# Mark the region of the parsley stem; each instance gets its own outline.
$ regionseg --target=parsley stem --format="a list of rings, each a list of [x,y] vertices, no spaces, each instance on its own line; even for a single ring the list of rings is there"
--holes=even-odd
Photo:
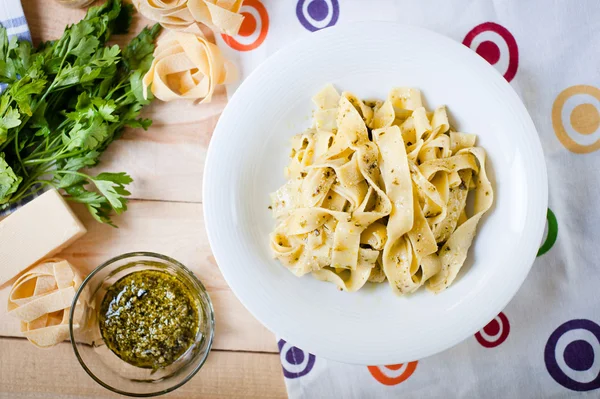
[[[77,151],[74,151],[69,153],[65,153],[57,156],[53,156],[49,158],[27,159],[23,162],[29,165],[33,164],[37,164],[54,161],[60,159],[67,158],[85,153],[88,150],[81,150]]]
[[[52,142],[48,141],[51,139],[48,134],[45,139],[41,142],[38,145],[26,158],[26,160],[32,158],[32,157],[54,152],[53,146],[56,144],[56,141],[61,139],[60,135],[54,138]],[[52,130],[59,131],[62,129],[62,123],[60,126]],[[44,151],[40,152],[39,151],[42,146],[44,147]]]
[[[15,203],[24,197],[32,195],[42,190],[44,186],[48,186],[49,185],[54,187],[54,183],[50,180],[36,180],[31,181],[26,185],[19,189],[19,190],[15,196],[11,198],[11,203]],[[37,184],[41,185],[33,190],[29,191],[30,188]]]
[[[112,95],[119,89],[120,89],[125,81],[123,80],[121,80],[116,87],[115,87],[105,96],[107,99],[111,99]]]
[[[67,170],[55,170],[54,173],[57,174],[67,174],[76,175],[82,177],[91,181],[93,181],[93,178],[90,176],[86,174],[79,172]]]

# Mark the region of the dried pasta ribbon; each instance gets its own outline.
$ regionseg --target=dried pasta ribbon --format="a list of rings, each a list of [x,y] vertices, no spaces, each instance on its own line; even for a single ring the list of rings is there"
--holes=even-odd
[[[201,103],[210,102],[216,85],[229,83],[237,79],[237,70],[231,62],[224,58],[217,46],[207,41],[200,31],[196,29],[196,32],[171,32],[159,40],[155,50],[153,63],[143,79],[144,95],[147,99],[149,86],[154,96],[163,101],[169,101],[177,99],[192,99],[197,100]]]
[[[174,30],[181,30],[186,28],[195,23],[201,23],[228,35],[237,35],[244,17],[239,13],[243,0],[133,0],[134,4],[141,14],[150,19],[159,23],[166,28]]]
[[[9,314],[21,320],[21,331],[26,338],[35,345],[43,348],[53,346],[68,338],[69,334],[69,315],[73,298],[82,281],[81,277],[70,263],[65,260],[53,258],[45,260],[25,273],[15,281],[10,292],[7,309]],[[74,319],[74,327],[78,328],[82,318],[83,314],[77,314]],[[80,305],[77,309],[83,309]]]

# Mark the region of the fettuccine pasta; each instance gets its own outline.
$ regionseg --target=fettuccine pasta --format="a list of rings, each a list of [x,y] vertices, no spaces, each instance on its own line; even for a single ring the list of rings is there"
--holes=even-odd
[[[144,98],[148,99],[148,90],[150,89],[154,96],[163,101],[170,101],[180,99],[191,99],[201,103],[210,102],[216,86],[222,84],[231,83],[237,79],[237,70],[232,62],[226,59],[216,45],[209,42],[198,29],[190,29],[185,32],[170,32],[158,40],[151,66],[142,81]]]
[[[182,30],[199,23],[203,24],[228,35],[237,35],[244,18],[242,14],[239,12],[242,5],[242,0],[133,0],[133,3],[143,16],[151,20],[158,22],[167,29],[178,30]]]
[[[452,284],[465,261],[476,232],[478,222],[493,203],[493,190],[485,170],[485,150],[475,146],[476,136],[454,131],[450,126],[444,105],[429,113],[423,106],[420,91],[415,89],[393,88],[385,101],[363,101],[347,91],[339,94],[330,84],[312,99],[317,107],[311,129],[293,137],[289,164],[284,172],[288,181],[271,196],[273,214],[277,224],[269,239],[274,257],[298,277],[310,273],[317,279],[334,283],[339,289],[352,292],[364,286],[367,281],[379,283],[387,280],[394,292],[401,295],[411,293],[424,285],[437,294]],[[473,211],[467,208],[467,199],[470,192],[474,198]]]
[[[21,331],[26,338],[36,346],[44,348],[56,345],[69,337],[69,316],[73,299],[83,280],[76,270],[68,261],[60,259],[48,259],[41,262],[23,274],[15,281],[9,294],[8,307],[8,314],[17,318],[21,321]],[[83,319],[83,306],[78,306],[75,311],[73,328],[78,329]]]

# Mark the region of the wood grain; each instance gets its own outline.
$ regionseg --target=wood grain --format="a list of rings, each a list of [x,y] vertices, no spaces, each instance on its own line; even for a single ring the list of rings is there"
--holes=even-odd
[[[50,351],[44,351],[36,348],[23,339],[6,339],[0,339],[0,398],[13,399],[37,399],[41,398],[70,399],[124,398],[110,392],[93,381],[80,366],[73,353],[70,343],[61,343]],[[203,368],[186,385],[163,397],[173,399],[208,398],[285,398],[286,394],[279,357],[275,354],[267,354],[217,351],[212,350]]]
[[[190,102],[163,103],[156,101],[143,112],[154,121],[149,130],[126,130],[121,139],[113,143],[103,156],[98,169],[104,171],[126,171],[136,180],[130,187],[133,199],[127,212],[115,219],[119,229],[97,224],[82,206],[75,205],[74,209],[88,229],[89,233],[61,254],[86,272],[114,256],[131,251],[149,251],[162,253],[178,260],[193,270],[206,286],[215,307],[216,329],[214,348],[201,372],[187,384],[167,397],[176,398],[277,398],[286,397],[275,337],[251,316],[231,292],[219,271],[208,245],[201,202],[202,177],[208,144],[217,121],[227,101],[224,89],[220,88],[215,94],[211,103],[197,106]],[[0,398],[93,398],[118,397],[95,383],[79,366],[68,343],[63,343],[49,350],[39,350],[23,339],[9,337],[19,335],[17,321],[6,315],[5,306],[0,306],[0,337]],[[65,26],[81,19],[86,11],[66,8],[51,0],[22,0],[34,43],[59,38]],[[136,14],[130,35],[113,38],[121,46],[149,22]],[[0,290],[0,305],[6,303],[8,287]]]
[[[221,349],[271,352],[278,352],[274,336],[256,320],[243,306],[230,290],[223,278],[211,253],[204,227],[202,205],[195,203],[179,203],[155,201],[132,201],[129,205],[129,210],[114,219],[119,228],[115,228],[95,222],[83,206],[76,204],[72,207],[88,230],[87,234],[65,250],[59,255],[69,260],[85,274],[111,258],[124,253],[140,251],[157,252],[174,258],[193,270],[207,288],[215,309],[216,323],[217,327],[214,348]],[[0,313],[0,336],[21,336],[18,322],[9,317],[3,309]],[[6,287],[0,291],[0,303],[6,303],[10,287]]]
[[[205,284],[214,303],[217,326],[215,347],[221,349],[266,351],[277,352],[274,336],[254,319],[234,296],[221,276],[208,244],[201,205],[202,176],[207,147],[219,116],[226,103],[225,91],[220,87],[210,104],[196,105],[188,101],[165,103],[156,101],[145,110],[145,116],[153,119],[154,123],[147,132],[141,129],[126,130],[122,138],[110,145],[97,169],[104,171],[127,171],[135,178],[131,188],[133,198],[154,201],[131,201],[127,212],[115,219],[119,229],[101,225],[91,219],[83,207],[75,206],[76,211],[88,229],[88,234],[61,254],[87,273],[110,258],[126,252],[143,251],[163,253],[180,261],[192,269]],[[77,21],[85,15],[83,10],[66,8],[54,2],[38,0],[24,0],[23,5],[34,43],[59,37],[66,25]],[[136,13],[130,34],[119,37],[115,41],[122,45],[144,26],[152,23]],[[10,319],[0,325],[0,336],[20,336],[17,324]],[[0,301],[5,301],[9,290],[5,287],[0,293]],[[0,311],[0,321],[5,317]]]

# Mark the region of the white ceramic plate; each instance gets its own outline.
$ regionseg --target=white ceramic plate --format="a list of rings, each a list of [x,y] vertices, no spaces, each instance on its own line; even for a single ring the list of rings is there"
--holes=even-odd
[[[250,312],[269,329],[294,345],[314,354],[342,362],[362,364],[392,364],[423,358],[453,346],[478,331],[499,313],[515,294],[525,278],[536,256],[544,230],[547,207],[547,175],[542,150],[535,128],[523,104],[508,83],[484,60],[463,45],[430,31],[391,23],[364,22],[323,30],[284,48],[266,61],[246,79],[235,93],[221,116],[209,147],[204,176],[203,198],[206,225],[212,250],[223,275],[233,291]],[[368,285],[356,293],[339,292],[333,284],[317,281],[311,275],[297,278],[271,257],[268,236],[274,225],[269,206],[269,194],[285,182],[282,170],[288,161],[291,136],[309,127],[312,107],[311,97],[330,81],[340,90],[350,91],[362,98],[384,98],[393,85],[421,88],[428,109],[446,103],[452,124],[461,131],[478,134],[478,143],[487,150],[489,159],[488,171],[496,192],[495,204],[481,222],[466,264],[451,287],[437,296],[424,290],[407,297],[396,297],[388,284]]]

